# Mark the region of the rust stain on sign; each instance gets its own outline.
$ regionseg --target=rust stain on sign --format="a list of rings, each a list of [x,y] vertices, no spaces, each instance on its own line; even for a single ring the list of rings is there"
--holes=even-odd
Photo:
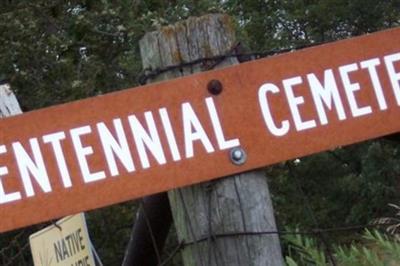
[[[0,231],[5,231],[82,211],[101,207],[150,194],[204,181],[272,164],[277,162],[400,131],[400,28],[369,35],[337,42],[210,72],[206,72],[179,79],[150,85],[18,115],[0,120]],[[246,153],[246,161],[239,164],[231,163],[230,150],[239,146]],[[209,80],[219,80],[224,88],[219,94],[211,94],[208,89]]]

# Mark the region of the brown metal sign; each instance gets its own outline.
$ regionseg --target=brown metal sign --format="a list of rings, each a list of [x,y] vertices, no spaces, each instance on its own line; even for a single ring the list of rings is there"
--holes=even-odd
[[[337,42],[188,77],[128,90],[18,115],[0,120],[0,232],[55,218],[128,200],[150,194],[233,174],[360,141],[400,131],[400,29],[394,29],[365,36]],[[207,88],[210,80],[220,80],[223,90],[214,96]]]

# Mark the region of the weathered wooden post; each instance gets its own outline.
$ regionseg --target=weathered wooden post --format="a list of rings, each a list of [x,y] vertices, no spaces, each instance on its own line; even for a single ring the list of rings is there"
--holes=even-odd
[[[6,117],[22,113],[21,109],[17,100],[13,92],[11,91],[9,83],[3,82],[3,84],[0,80],[0,118],[2,117]]]
[[[254,171],[225,178],[217,181],[174,190],[168,193],[179,241],[185,243],[183,249],[183,259],[185,265],[200,265],[204,266],[215,265],[282,265],[283,262],[278,235],[261,233],[268,231],[276,231],[276,226],[267,181],[262,171]],[[144,69],[160,69],[207,58],[229,54],[235,46],[235,35],[233,26],[229,16],[215,14],[196,18],[192,18],[174,25],[165,27],[158,31],[147,33],[140,42],[142,60]],[[221,62],[206,62],[174,69],[159,74],[153,81],[170,79],[206,70],[211,66],[222,67],[238,63],[237,58],[228,57]]]

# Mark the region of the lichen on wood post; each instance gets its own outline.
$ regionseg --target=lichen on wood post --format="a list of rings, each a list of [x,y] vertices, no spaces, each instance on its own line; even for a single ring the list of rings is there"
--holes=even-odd
[[[168,192],[175,225],[179,241],[185,243],[182,252],[184,265],[199,265],[203,266],[216,265],[244,265],[248,266],[269,265],[283,265],[283,263],[278,234],[257,234],[257,232],[276,231],[276,227],[271,200],[265,175],[262,171],[252,171],[214,181],[175,190]],[[201,59],[229,54],[235,46],[235,32],[230,16],[215,14],[196,18],[190,18],[171,26],[164,27],[158,31],[147,33],[140,42],[143,68],[153,70],[195,61]],[[193,65],[175,69],[162,73],[151,81],[157,81],[175,78],[206,70],[209,66],[200,63]],[[217,64],[218,68],[238,63],[237,58],[228,57]]]

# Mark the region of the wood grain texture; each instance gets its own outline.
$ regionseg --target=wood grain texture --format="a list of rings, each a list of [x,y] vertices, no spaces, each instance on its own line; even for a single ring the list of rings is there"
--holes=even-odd
[[[192,243],[185,246],[182,253],[184,265],[200,265],[204,266],[221,265],[233,266],[238,265],[254,266],[259,265],[283,265],[283,261],[278,236],[274,234],[270,235],[248,235],[244,234],[234,235],[236,233],[276,231],[276,226],[266,177],[262,171],[254,171],[224,178],[220,180],[174,190],[168,193],[179,240],[185,243]],[[188,62],[203,58],[224,55],[230,52],[235,45],[235,33],[230,17],[223,15],[208,15],[200,18],[192,18],[174,25],[165,27],[157,31],[146,34],[140,42],[143,67],[152,70]],[[159,81],[183,76],[206,70],[211,64],[200,64],[162,73],[154,81]],[[239,63],[235,58],[228,58],[217,64],[217,68]]]

